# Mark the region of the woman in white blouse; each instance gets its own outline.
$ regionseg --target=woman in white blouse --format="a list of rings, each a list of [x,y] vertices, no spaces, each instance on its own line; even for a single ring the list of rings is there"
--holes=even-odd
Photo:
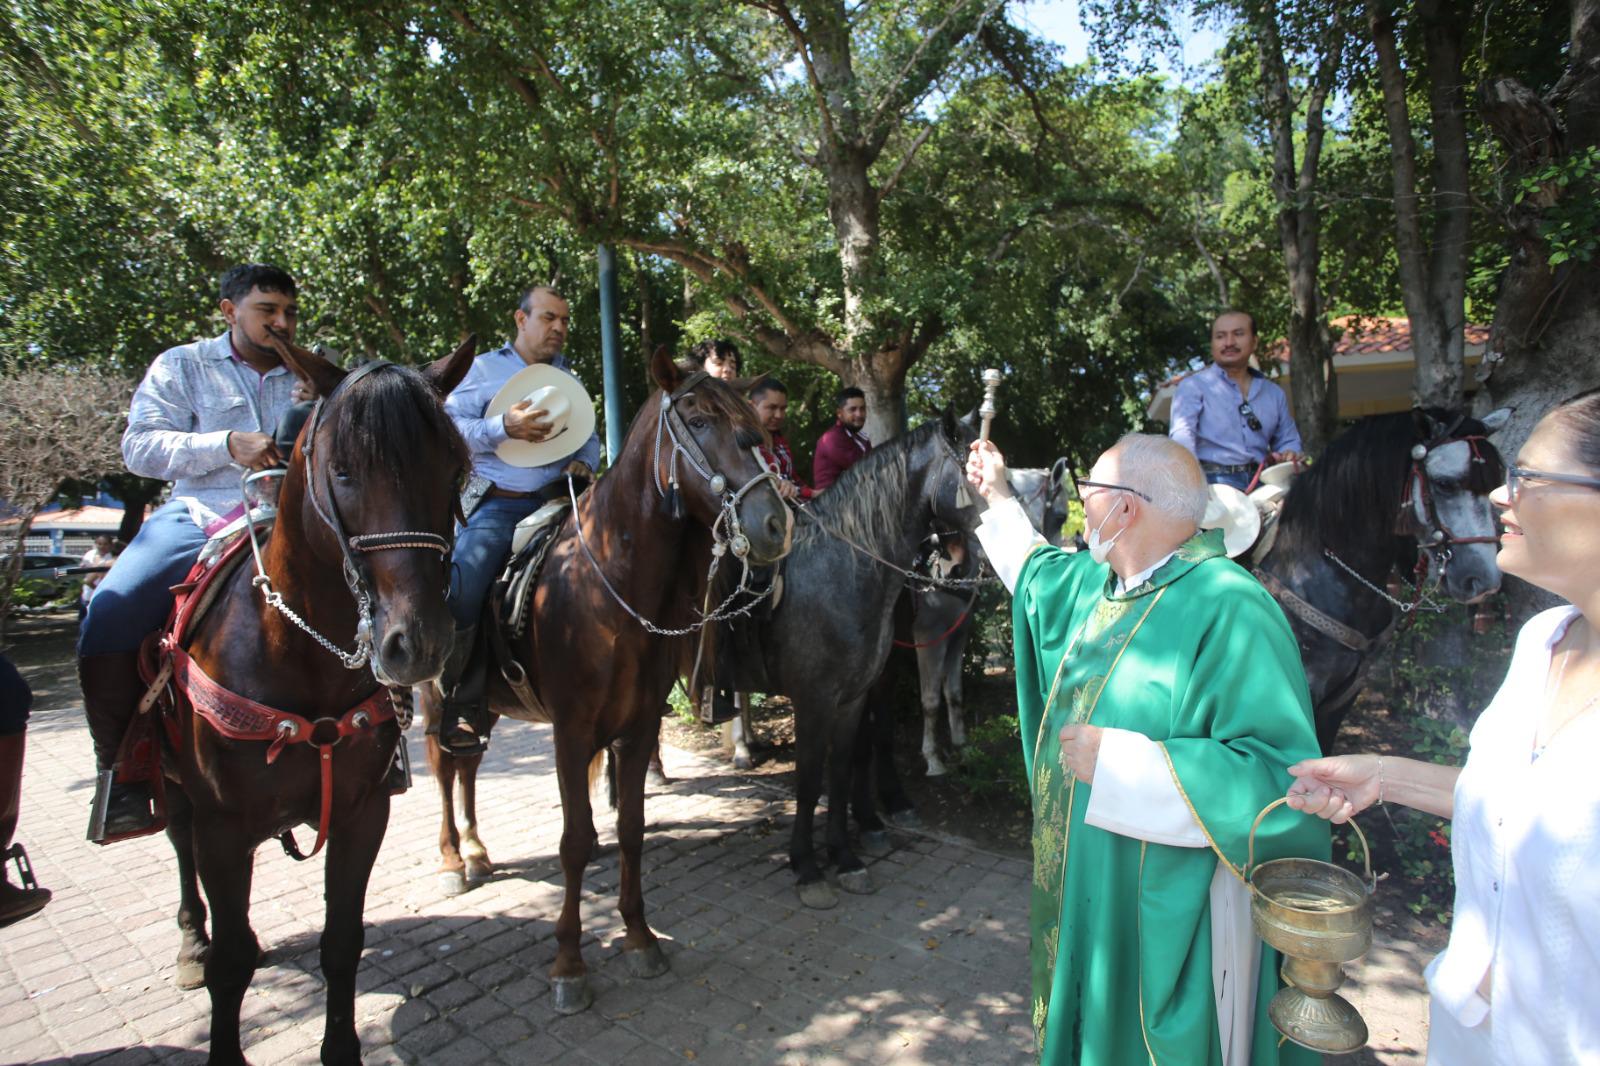
[[[1346,755],[1306,761],[1290,768],[1296,780],[1289,790],[1290,805],[1340,823],[1377,802],[1398,802],[1451,820],[1456,897],[1449,945],[1425,971],[1430,992],[1429,1066],[1600,1064],[1600,650],[1600,393],[1599,389],[1565,402],[1542,419],[1508,470],[1507,484],[1491,496],[1505,527],[1498,559],[1501,569],[1556,594],[1572,604],[1541,612],[1523,626],[1505,682],[1472,729],[1468,762],[1460,769],[1405,758]]]

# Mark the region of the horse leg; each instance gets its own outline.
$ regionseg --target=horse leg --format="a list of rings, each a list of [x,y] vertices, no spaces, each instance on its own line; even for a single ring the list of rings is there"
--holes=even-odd
[[[958,752],[965,747],[966,739],[964,719],[963,670],[965,649],[970,631],[970,625],[963,625],[949,640],[944,662],[943,677],[943,694],[947,711],[951,745]]]
[[[808,699],[798,697],[795,701],[796,757],[796,812],[790,847],[790,865],[797,878],[797,891],[803,904],[812,909],[830,909],[838,904],[838,894],[825,878],[816,858],[813,841],[815,809],[821,789],[823,771],[827,758],[827,738],[820,708],[807,707]],[[835,792],[842,812],[846,792]]]
[[[879,682],[869,694],[869,701],[861,734],[870,738],[864,758],[870,757],[872,770],[876,775],[878,800],[889,824],[903,828],[920,825],[914,803],[902,785],[894,757],[895,697],[898,686],[898,667],[891,658]]]
[[[356,1032],[354,1010],[356,974],[364,944],[363,910],[369,876],[385,835],[389,814],[389,796],[381,786],[371,790],[365,803],[346,817],[338,818],[330,829],[325,874],[325,924],[320,943],[321,964],[327,989],[324,1037],[321,1046],[321,1062],[334,1066],[360,1063],[360,1043]]]
[[[441,862],[437,875],[440,891],[446,896],[455,896],[467,891],[465,864],[460,852],[461,841],[455,817],[454,803],[455,781],[463,761],[446,755],[440,745],[436,735],[425,735],[426,757],[440,796],[441,816],[439,843]]]
[[[550,971],[554,1010],[563,1015],[579,1013],[592,1004],[593,994],[589,987],[580,944],[582,929],[581,906],[583,872],[597,845],[590,796],[589,762],[597,755],[590,750],[589,734],[586,730],[557,727],[555,738],[558,783],[563,807],[563,831],[559,850],[565,887],[562,910],[556,924],[557,954]]]
[[[456,774],[459,786],[463,824],[460,831],[461,855],[465,863],[465,880],[468,885],[488,881],[493,875],[493,865],[486,848],[478,833],[476,811],[476,782],[483,755],[479,754],[454,760],[458,765]]]
[[[929,648],[918,648],[917,653],[919,681],[919,692],[923,721],[923,735],[921,751],[926,764],[928,777],[944,776],[948,770],[940,759],[938,748],[937,720],[941,704],[940,675],[942,645],[936,645]]]
[[[883,704],[873,701],[860,722],[851,760],[851,813],[859,829],[862,849],[870,855],[885,855],[892,848],[886,827],[879,814],[873,788],[873,764],[876,751],[876,720],[883,713]]]
[[[854,893],[867,893],[873,891],[870,875],[849,844],[848,834],[849,812],[843,798],[849,795],[855,770],[857,735],[862,727],[863,699],[858,699],[842,710],[832,727],[832,748],[829,763],[830,796],[834,797],[829,806],[826,834],[830,860],[837,868],[840,887]]]
[[[750,699],[748,693],[737,693],[735,697],[738,713],[737,717],[730,723],[734,749],[733,764],[736,769],[747,770],[753,768],[754,764],[751,748],[755,740],[755,735],[750,715]]]
[[[194,839],[194,858],[199,878],[211,907],[212,942],[205,961],[205,983],[212,1001],[210,1063],[217,1064],[245,1063],[240,1043],[239,1020],[241,1005],[259,958],[259,945],[248,920],[253,860],[253,843],[221,820],[204,818],[191,822]]]
[[[206,931],[207,909],[199,888],[195,862],[193,831],[193,808],[186,795],[172,782],[167,785],[168,821],[166,832],[175,852],[180,878],[180,900],[177,918],[181,938],[180,949],[177,957],[175,982],[180,989],[190,990],[202,987],[205,982],[205,962],[210,943]]]
[[[637,978],[654,978],[666,972],[669,964],[657,938],[646,921],[642,888],[642,844],[644,836],[644,786],[651,747],[651,732],[645,735],[626,738],[615,745],[618,786],[617,829],[619,848],[619,911],[626,927],[624,954],[630,973]]]

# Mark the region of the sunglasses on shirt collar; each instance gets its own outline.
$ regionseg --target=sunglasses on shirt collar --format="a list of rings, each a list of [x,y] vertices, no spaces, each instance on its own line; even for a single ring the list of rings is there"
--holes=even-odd
[[[1239,403],[1238,410],[1240,415],[1244,417],[1249,428],[1253,431],[1260,432],[1263,428],[1263,424],[1253,410],[1248,401]]]

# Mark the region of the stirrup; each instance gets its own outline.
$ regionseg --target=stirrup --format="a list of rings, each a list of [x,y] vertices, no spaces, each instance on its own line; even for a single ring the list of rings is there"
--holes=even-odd
[[[385,782],[391,795],[396,795],[409,790],[412,785],[412,774],[406,735],[402,733],[398,739],[398,744],[385,777]]]
[[[489,746],[488,737],[481,734],[458,715],[457,720],[447,729],[441,727],[436,736],[439,748],[443,753],[456,758],[464,758],[484,754]],[[462,736],[471,734],[472,741],[467,743],[451,742],[455,736]]]
[[[15,864],[18,876],[19,887],[25,890],[39,889],[38,882],[24,847],[19,841],[11,845],[9,849],[0,854],[0,866],[6,860],[10,860]]]
[[[131,786],[148,787],[150,799],[144,809],[145,820],[137,826],[115,830],[109,828],[111,794],[117,782],[118,771],[114,768],[97,772],[95,791],[91,801],[90,818],[86,834],[86,840],[103,845],[156,833],[165,828],[166,821],[162,814],[161,801],[154,786],[148,781],[126,782]]]

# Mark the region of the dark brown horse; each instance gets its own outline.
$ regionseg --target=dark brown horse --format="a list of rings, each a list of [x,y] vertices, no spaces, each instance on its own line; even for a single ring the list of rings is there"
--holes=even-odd
[[[554,1008],[565,1015],[586,1009],[592,998],[580,949],[582,876],[596,844],[589,790],[602,754],[614,754],[620,868],[619,910],[624,921],[626,958],[634,976],[653,977],[667,970],[666,958],[645,919],[641,879],[645,776],[669,689],[690,668],[703,612],[717,614],[705,598],[715,545],[720,568],[770,564],[788,552],[792,521],[756,449],[766,439],[752,408],[734,388],[703,373],[685,374],[662,349],[652,362],[651,373],[659,388],[634,420],[617,461],[564,519],[533,588],[528,629],[512,650],[517,661],[491,674],[490,705],[501,716],[552,723],[564,821],[560,850],[566,897],[556,927],[558,949],[551,973]],[[437,768],[446,805],[441,845],[454,844],[449,779],[458,778],[469,805],[481,756],[439,760],[430,737],[430,760]],[[481,877],[489,872],[488,858],[469,821],[469,856]],[[419,704],[430,710],[438,695],[431,684],[418,688]],[[525,697],[505,680],[526,675]]]
[[[325,397],[293,453],[280,495],[276,526],[261,551],[261,578],[248,559],[227,577],[213,608],[195,623],[186,649],[191,679],[195,668],[238,697],[301,718],[276,727],[278,740],[229,739],[182,700],[174,749],[168,753],[170,819],[167,831],[177,855],[181,878],[179,982],[191,986],[203,979],[212,999],[211,1061],[243,1062],[239,1030],[240,1005],[259,958],[249,917],[252,864],[257,846],[295,825],[325,823],[327,848],[322,963],[328,994],[321,1056],[324,1063],[359,1063],[360,1047],[354,1023],[355,975],[364,940],[362,916],[368,877],[387,828],[390,800],[385,780],[400,734],[395,720],[382,713],[350,715],[350,709],[382,695],[381,685],[408,686],[438,675],[452,639],[445,590],[455,492],[469,457],[440,402],[471,366],[471,341],[423,372],[381,363],[350,375],[305,349],[279,344],[284,362]]]

